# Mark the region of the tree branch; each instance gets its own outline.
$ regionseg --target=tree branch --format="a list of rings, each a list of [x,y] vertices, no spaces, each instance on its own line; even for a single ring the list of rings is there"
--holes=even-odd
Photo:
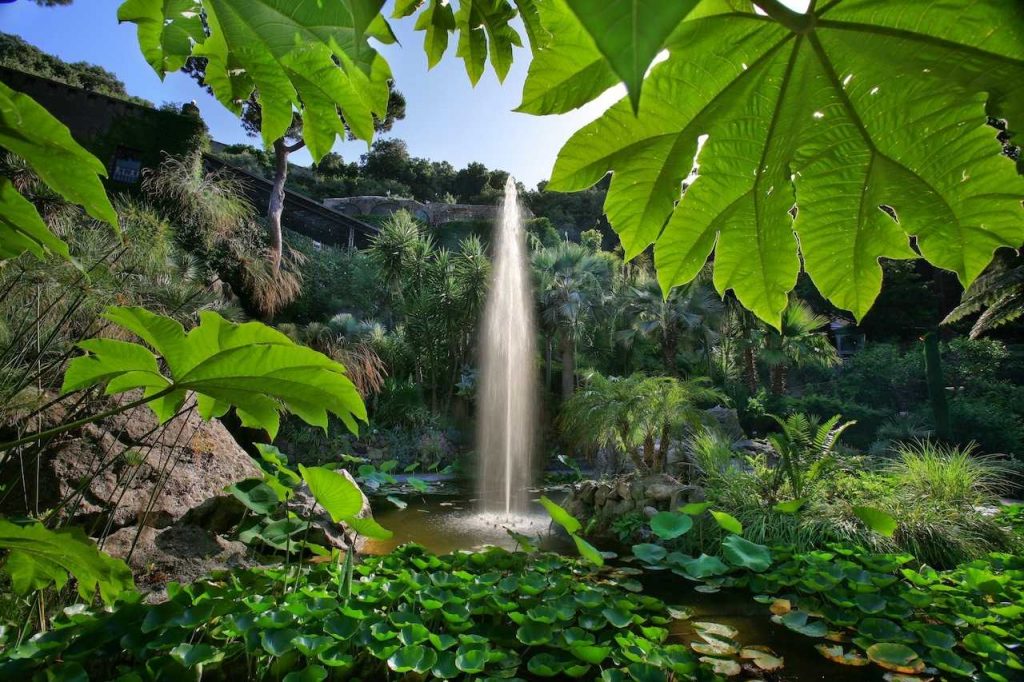
[[[300,139],[295,143],[289,146],[286,146],[285,149],[286,152],[291,153],[299,150],[303,148],[305,144],[304,140]]]

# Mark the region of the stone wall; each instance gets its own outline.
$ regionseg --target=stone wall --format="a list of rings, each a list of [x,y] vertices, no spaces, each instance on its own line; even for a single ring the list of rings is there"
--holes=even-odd
[[[428,202],[420,202],[412,199],[393,197],[368,196],[341,198],[328,198],[323,201],[325,206],[350,216],[388,216],[400,210],[406,210],[419,220],[432,225],[439,225],[452,222],[467,221],[492,221],[496,219],[499,209],[497,205],[451,204]],[[528,209],[524,209],[524,217],[528,219],[534,216]]]

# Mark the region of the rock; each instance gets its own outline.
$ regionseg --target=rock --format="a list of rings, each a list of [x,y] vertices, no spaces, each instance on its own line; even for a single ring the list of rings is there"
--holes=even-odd
[[[631,499],[632,488],[630,479],[623,478],[619,480],[615,490],[618,497],[624,500],[628,500]]]
[[[650,506],[645,506],[642,511],[645,517],[649,519],[656,515],[658,512],[657,508]]]
[[[351,544],[352,534],[346,539],[347,528],[343,524],[335,523],[324,508],[317,504],[307,484],[304,482],[295,489],[293,495],[288,502],[288,508],[301,518],[310,520],[313,525],[308,537],[308,541],[317,544],[345,548]],[[360,491],[362,501],[361,508],[356,517],[363,518],[373,515],[368,498]],[[358,490],[358,485],[348,471],[343,469],[338,469],[335,473],[348,479]]]
[[[102,549],[115,557],[126,560],[136,576],[137,586],[144,592],[157,592],[149,597],[148,601],[161,601],[159,591],[170,581],[189,583],[218,569],[246,567],[252,565],[246,558],[247,548],[243,543],[227,540],[208,530],[191,524],[179,524],[163,529],[129,526],[116,531],[105,539]]]
[[[745,438],[745,435],[739,421],[737,409],[729,408],[719,405],[704,411],[704,413],[716,423],[720,432],[731,440],[737,440]]]
[[[607,501],[612,488],[606,484],[602,483],[596,487],[593,503],[595,508],[601,509]]]
[[[732,447],[734,450],[743,451],[752,454],[762,454],[773,458],[776,454],[771,445],[767,441],[756,439],[742,439],[733,442]]]
[[[575,497],[585,504],[593,504],[595,498],[596,486],[594,482],[588,480],[580,483],[577,488],[575,493]]]
[[[26,491],[39,491],[37,500],[28,495],[8,495],[1,511],[15,514],[56,507],[63,499],[79,500],[76,506],[64,510],[64,519],[82,526],[93,535],[128,526],[167,527],[213,498],[221,497],[226,486],[246,478],[263,476],[261,471],[218,420],[204,422],[193,409],[161,426],[148,408],[140,407],[85,428],[42,452],[38,482],[29,471]],[[63,409],[45,411],[42,417],[42,428],[64,419]],[[132,393],[121,400],[133,400]]]

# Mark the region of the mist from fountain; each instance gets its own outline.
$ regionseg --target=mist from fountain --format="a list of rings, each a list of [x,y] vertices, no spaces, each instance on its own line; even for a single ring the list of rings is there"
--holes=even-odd
[[[535,362],[535,326],[522,211],[514,179],[510,175],[505,188],[505,196],[494,232],[492,276],[480,336],[480,371],[478,379],[477,450],[479,454],[478,499],[482,512],[510,517],[526,514],[529,503],[529,491],[533,476],[533,452],[535,440],[537,386]]]

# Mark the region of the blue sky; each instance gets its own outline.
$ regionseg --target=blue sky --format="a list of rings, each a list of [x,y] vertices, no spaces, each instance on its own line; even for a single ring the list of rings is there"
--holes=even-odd
[[[461,61],[454,57],[454,39],[440,65],[428,72],[420,34],[412,30],[413,21],[406,19],[392,22],[401,45],[385,46],[382,50],[391,65],[399,88],[407,98],[407,118],[397,124],[390,135],[406,140],[412,155],[448,161],[458,168],[477,160],[492,168],[508,170],[530,188],[549,175],[559,148],[574,131],[597,115],[616,98],[612,93],[580,110],[556,117],[538,117],[512,112],[518,103],[526,73],[526,50],[517,50],[517,60],[502,86],[489,68],[475,89],[470,86]],[[120,0],[78,0],[68,7],[41,8],[26,0],[17,0],[11,4],[0,4],[0,30],[18,35],[42,49],[69,61],[89,61],[112,71],[125,82],[130,93],[157,103],[195,100],[217,141],[260,143],[246,136],[234,116],[182,74],[171,74],[162,83],[140,54],[133,24],[117,25],[116,12]],[[365,143],[339,142],[334,149],[352,161],[367,149]],[[296,154],[294,161],[308,164],[309,155]]]

